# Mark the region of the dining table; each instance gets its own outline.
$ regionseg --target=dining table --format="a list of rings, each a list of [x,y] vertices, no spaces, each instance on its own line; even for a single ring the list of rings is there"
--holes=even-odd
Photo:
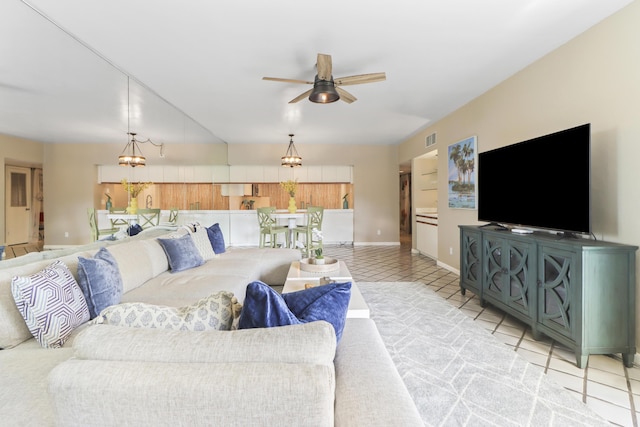
[[[287,220],[287,223],[289,235],[290,248],[296,248],[296,244],[294,240],[295,232],[295,228],[299,225],[302,225],[302,220],[300,224],[298,224],[299,219],[304,219],[306,215],[306,211],[302,210],[298,210],[294,213],[284,210],[280,211],[277,211],[272,214],[272,217],[277,220]]]

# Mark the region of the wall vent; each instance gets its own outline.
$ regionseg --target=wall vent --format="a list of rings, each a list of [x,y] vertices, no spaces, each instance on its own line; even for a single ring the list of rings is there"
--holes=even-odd
[[[429,147],[435,145],[436,143],[436,133],[435,133],[428,135],[425,140],[425,147]]]

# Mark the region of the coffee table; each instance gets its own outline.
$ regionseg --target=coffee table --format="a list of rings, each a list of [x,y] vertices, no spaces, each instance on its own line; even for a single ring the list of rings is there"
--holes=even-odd
[[[305,284],[319,285],[320,277],[327,277],[331,280],[342,282],[348,281],[352,282],[351,295],[346,318],[370,318],[370,310],[346,266],[343,261],[339,261],[340,269],[326,273],[317,273],[300,270],[300,261],[293,261],[291,265],[283,288],[282,293],[286,293],[298,291],[305,289]]]

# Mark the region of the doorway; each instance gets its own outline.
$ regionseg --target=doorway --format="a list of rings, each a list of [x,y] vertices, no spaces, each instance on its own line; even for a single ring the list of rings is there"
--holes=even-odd
[[[8,245],[28,243],[31,232],[31,168],[12,166],[7,165],[5,169],[5,244]]]

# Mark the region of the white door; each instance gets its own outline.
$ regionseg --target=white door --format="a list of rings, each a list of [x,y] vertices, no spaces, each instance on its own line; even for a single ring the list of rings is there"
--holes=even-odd
[[[5,245],[28,243],[30,234],[31,204],[31,172],[29,168],[10,166],[6,166],[5,213]]]

